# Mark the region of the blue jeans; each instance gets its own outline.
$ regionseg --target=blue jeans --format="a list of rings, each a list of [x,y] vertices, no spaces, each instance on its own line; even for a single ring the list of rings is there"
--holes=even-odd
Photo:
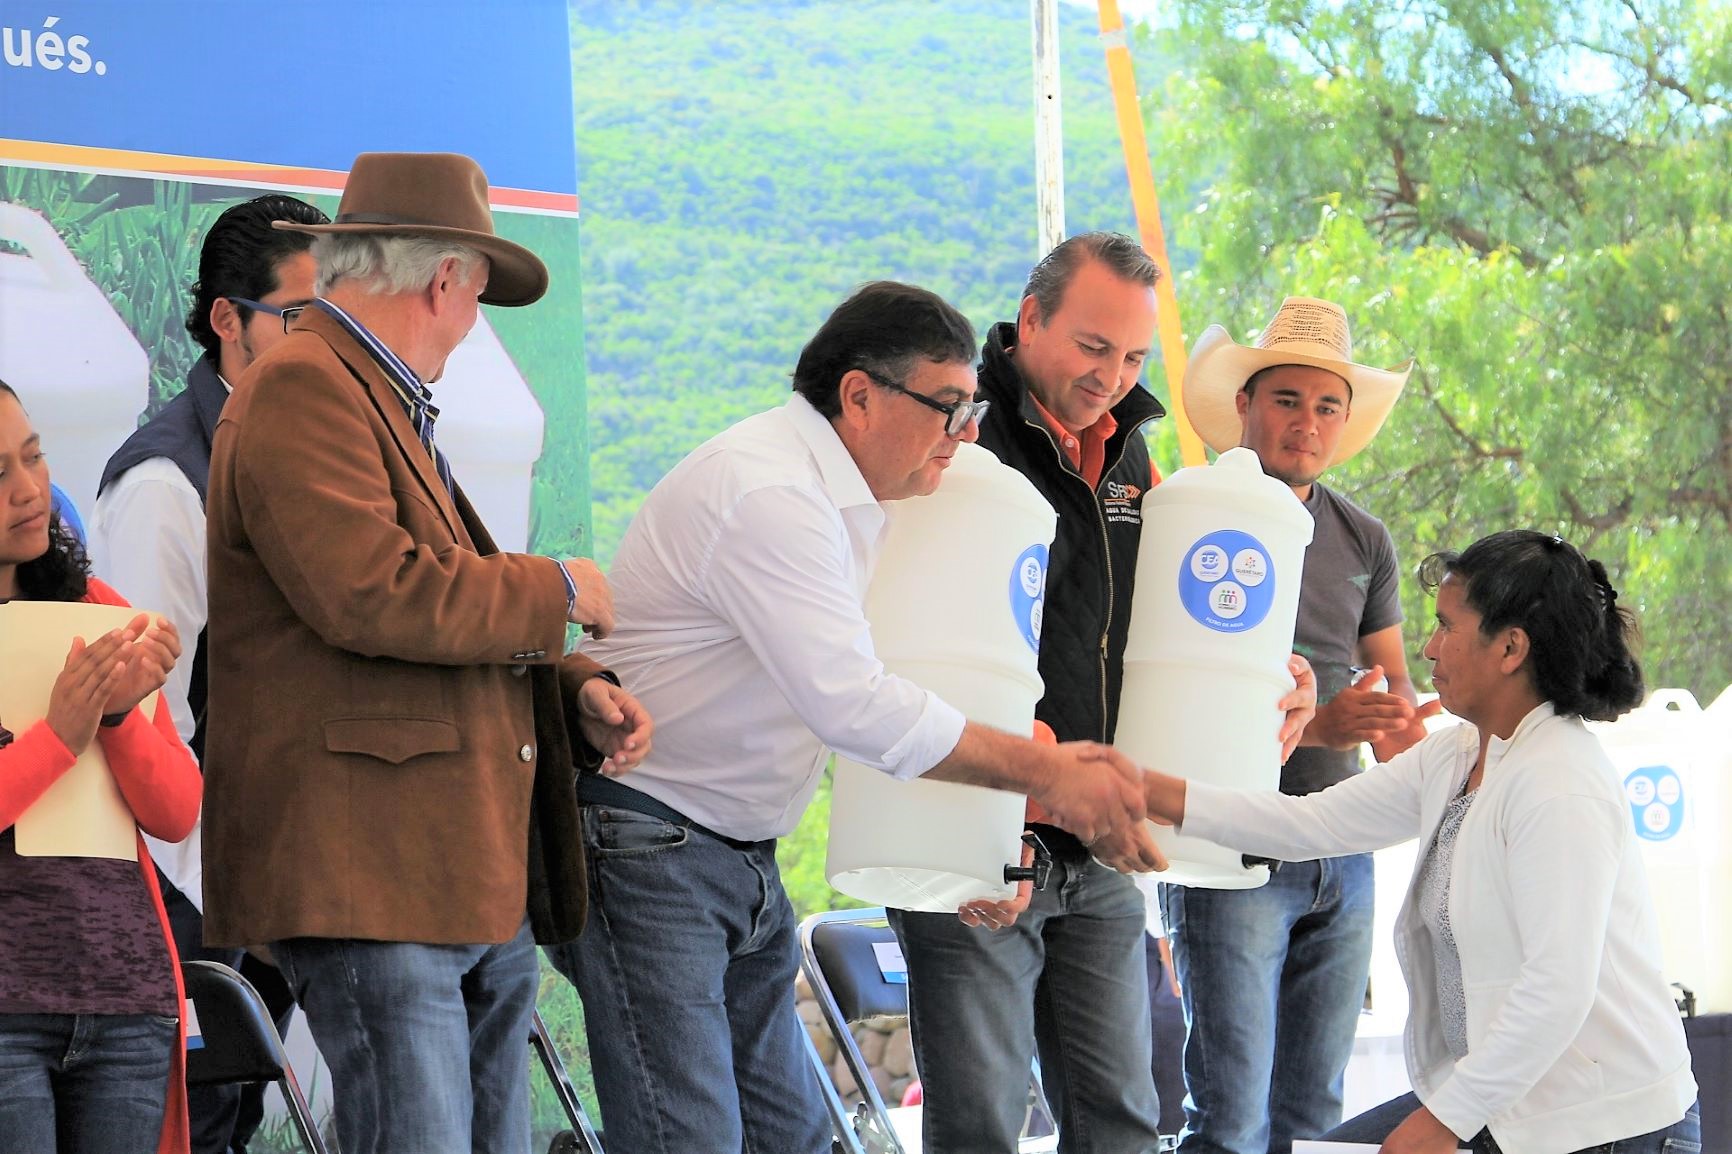
[[[294,938],[272,944],[272,951],[333,1074],[337,1132],[343,1154],[529,1154],[528,1040],[539,976],[534,943],[526,920],[511,941],[496,945],[440,945],[345,939]]]
[[[0,1154],[137,1154],[157,1149],[165,1113],[171,1062],[177,1040],[177,1020],[148,1015],[0,1014]]]
[[[1230,891],[1163,885],[1162,900],[1188,1027],[1184,1057],[1187,1123],[1179,1144],[1182,1154],[1287,1154],[1294,1140],[1314,1138],[1341,1122],[1343,1081],[1365,996],[1373,936],[1374,880],[1372,856],[1362,855],[1280,865],[1264,888]]]
[[[972,1151],[1014,1153],[1025,1115],[1030,1071],[1038,1047],[1047,1099],[1056,1111],[1061,1151],[1067,1154],[1135,1154],[1157,1150],[1159,1105],[1152,1075],[1149,996],[1144,944],[1146,912],[1132,879],[1085,859],[1055,860],[1047,888],[1034,894],[1029,908],[1010,929],[990,931],[965,927],[954,914],[889,911],[908,965],[912,1036],[924,1094],[923,1147],[932,1154]]]
[[[833,1138],[795,1010],[794,984],[798,966],[796,921],[779,876],[773,840],[740,847],[668,821],[611,806],[586,805],[583,810],[584,839],[589,859],[589,922],[578,940],[547,950],[551,962],[576,985],[584,1005],[589,1050],[609,1154],[732,1154],[828,1154]]]
[[[1623,1138],[1580,1151],[1576,1154],[1699,1154],[1701,1143],[1700,1109],[1694,1103],[1679,1122],[1647,1134]],[[1416,1094],[1408,1093],[1365,1112],[1324,1135],[1330,1141],[1381,1144],[1396,1127],[1422,1105]],[[1462,1144],[1462,1148],[1475,1150],[1479,1154],[1500,1154],[1500,1148],[1488,1131],[1482,1130],[1478,1135]]]

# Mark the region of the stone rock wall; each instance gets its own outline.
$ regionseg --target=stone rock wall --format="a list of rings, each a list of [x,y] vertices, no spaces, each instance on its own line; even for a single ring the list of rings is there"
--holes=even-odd
[[[893,1107],[900,1104],[908,1087],[916,1078],[910,1031],[904,1019],[885,1023],[864,1023],[854,1026],[852,1032],[873,1080],[886,1104]],[[850,1107],[863,1098],[824,1020],[816,999],[802,974],[797,983],[797,1012],[825,1064],[844,1103]]]

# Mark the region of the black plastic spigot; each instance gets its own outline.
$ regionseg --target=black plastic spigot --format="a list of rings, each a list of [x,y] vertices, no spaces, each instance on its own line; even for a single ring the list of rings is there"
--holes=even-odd
[[[1032,864],[1028,866],[1016,865],[1005,865],[1003,872],[1004,881],[1009,885],[1026,880],[1032,881],[1035,890],[1044,890],[1048,881],[1052,864],[1051,854],[1038,835],[1030,832],[1022,835],[1021,841],[1035,850]]]

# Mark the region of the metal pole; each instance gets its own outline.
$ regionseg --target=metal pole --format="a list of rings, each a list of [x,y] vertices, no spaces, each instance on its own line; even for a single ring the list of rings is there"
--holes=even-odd
[[[1035,165],[1039,243],[1038,257],[1043,257],[1065,238],[1062,115],[1057,0],[1031,0],[1035,112]]]

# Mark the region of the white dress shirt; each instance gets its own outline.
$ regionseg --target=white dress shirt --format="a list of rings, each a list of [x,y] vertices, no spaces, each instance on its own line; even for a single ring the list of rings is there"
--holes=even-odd
[[[1663,1128],[1680,1120],[1697,1095],[1682,1027],[1660,964],[1658,925],[1622,785],[1598,741],[1577,718],[1560,718],[1547,703],[1529,713],[1507,741],[1491,737],[1479,794],[1462,822],[1451,864],[1449,906],[1466,1002],[1468,1053],[1458,1061],[1448,1050],[1439,1012],[1434,942],[1416,905],[1417,873],[1396,920],[1396,947],[1411,998],[1405,1041],[1407,1067],[1418,1098],[1461,1139],[1486,1127],[1504,1150],[1526,1154],[1560,1154]],[[1389,762],[1306,797],[1242,792],[1191,782],[1182,831],[1248,852],[1291,861],[1369,851],[1417,837],[1430,839],[1478,757],[1479,731],[1467,724],[1436,732]]]
[[[966,721],[960,712],[909,681],[889,674],[876,656],[862,605],[885,527],[884,513],[829,421],[797,395],[783,407],[744,420],[695,450],[655,487],[630,525],[610,572],[617,626],[608,639],[584,641],[583,651],[613,670],[657,722],[652,752],[625,782],[724,835],[745,841],[783,836],[795,827],[818,783],[830,750],[905,780],[924,773],[954,750]]]
[[[176,464],[168,458],[154,456],[128,469],[99,495],[87,529],[94,572],[137,608],[160,614],[176,625],[183,651],[162,688],[182,742],[190,742],[197,724],[187,697],[197,640],[207,621],[206,516],[197,492]],[[197,826],[183,842],[168,844],[145,835],[152,858],[178,890],[202,911],[202,830]]]
[[[135,606],[167,617],[178,630],[184,653],[170,672],[162,692],[167,695],[176,729],[184,742],[190,742],[197,724],[187,699],[194,648],[207,620],[206,518],[200,497],[176,464],[167,458],[155,456],[127,470],[96,499],[89,527],[90,551],[94,572]]]

